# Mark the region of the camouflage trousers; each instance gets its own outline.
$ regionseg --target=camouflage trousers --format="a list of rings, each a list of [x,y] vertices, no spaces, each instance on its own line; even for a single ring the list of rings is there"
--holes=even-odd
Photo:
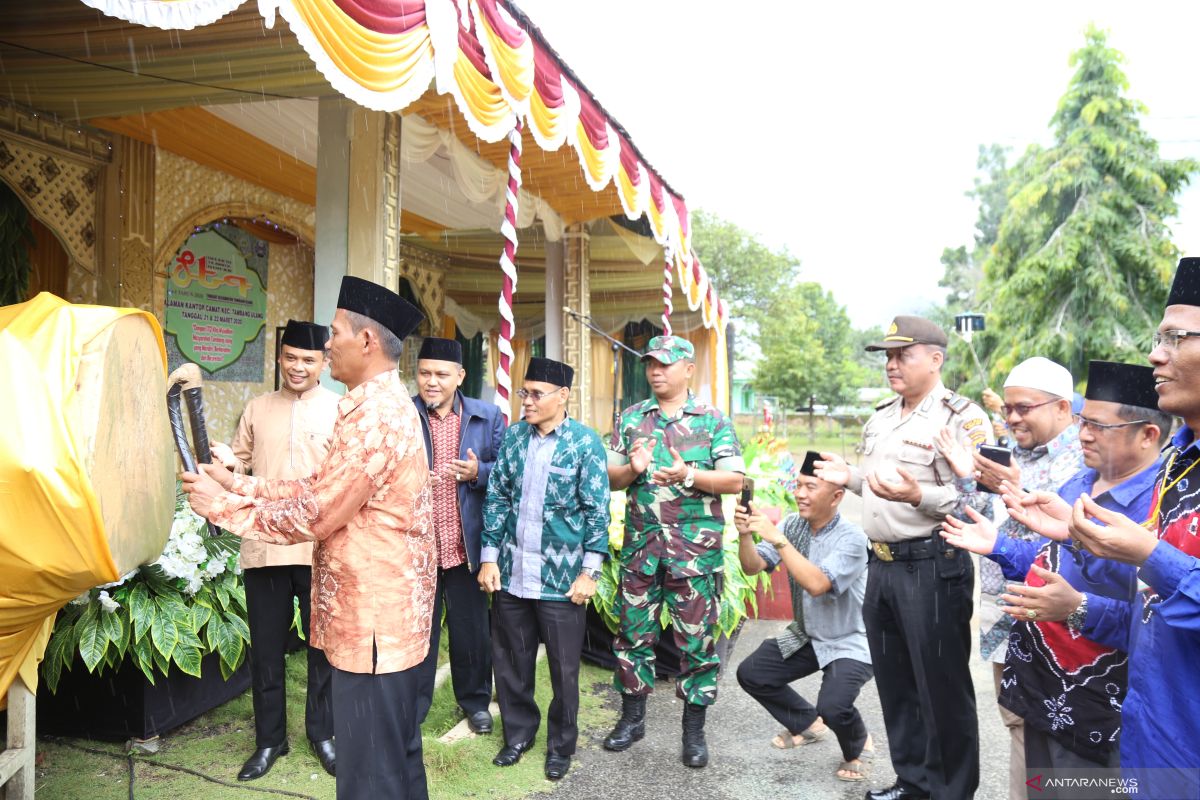
[[[663,566],[653,574],[646,575],[627,569],[622,569],[620,588],[614,609],[619,621],[613,647],[618,666],[614,674],[614,689],[625,694],[642,695],[652,692],[655,676],[654,650],[661,632],[660,619],[663,603],[667,606],[673,640],[681,654],[680,671],[676,684],[676,695],[687,702],[700,705],[712,705],[716,700],[719,660],[715,650],[714,630],[718,619],[721,588],[721,573],[675,578]]]

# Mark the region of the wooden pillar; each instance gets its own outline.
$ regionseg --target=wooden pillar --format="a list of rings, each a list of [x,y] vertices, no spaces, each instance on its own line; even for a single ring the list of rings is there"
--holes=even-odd
[[[558,311],[562,316],[562,361],[575,368],[574,386],[571,393],[568,410],[572,417],[587,424],[595,424],[591,417],[590,332],[579,320],[563,311]],[[568,227],[565,234],[565,254],[563,274],[563,305],[582,315],[590,316],[590,235],[584,223],[577,223]],[[548,313],[554,313],[554,309],[548,309]]]
[[[5,800],[33,800],[35,781],[36,718],[35,709],[35,698],[18,675],[9,688],[7,695],[8,716],[7,723],[6,749],[0,753],[0,785]]]
[[[547,241],[545,245],[545,300],[546,316],[545,349],[546,357],[556,360],[563,360],[563,335],[565,315],[562,309],[564,305],[564,276],[565,242],[561,240],[556,242]]]
[[[397,291],[400,233],[400,115],[370,110],[343,99],[331,97],[318,100],[318,145],[316,263],[314,282],[314,319],[324,323],[332,319],[341,278],[349,273]]]

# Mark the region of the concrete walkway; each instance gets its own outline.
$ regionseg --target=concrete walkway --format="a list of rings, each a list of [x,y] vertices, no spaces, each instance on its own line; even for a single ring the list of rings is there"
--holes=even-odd
[[[769,741],[781,727],[736,684],[736,666],[763,641],[783,629],[783,622],[748,621],[736,643],[730,664],[722,671],[717,704],[710,710],[706,727],[711,762],[706,769],[690,769],[679,763],[682,703],[675,698],[673,685],[660,686],[649,699],[647,737],[625,753],[609,753],[600,746],[604,732],[583,737],[571,773],[552,791],[556,800],[745,800],[749,798],[795,798],[799,800],[846,800],[862,798],[867,789],[887,787],[894,782],[875,682],[866,684],[857,703],[874,738],[877,753],[867,783],[848,783],[835,780],[834,773],[841,757],[833,736],[821,742],[785,751],[773,748]],[[974,656],[971,665],[976,692],[981,738],[981,784],[976,800],[1007,800],[1008,735],[1000,721],[995,702],[991,667]],[[809,700],[815,700],[821,677],[819,673],[793,684]],[[851,494],[844,502],[843,512],[852,519],[859,518],[859,499]]]

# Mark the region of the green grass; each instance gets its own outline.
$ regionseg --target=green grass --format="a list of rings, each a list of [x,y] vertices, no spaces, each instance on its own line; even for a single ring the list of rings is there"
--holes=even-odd
[[[153,761],[185,767],[233,784],[243,762],[254,749],[253,711],[249,691],[162,738],[158,755],[136,758],[136,797],[140,800],[180,800],[202,796],[207,800],[231,800],[263,795],[252,788],[280,789],[323,800],[335,798],[335,780],[325,773],[307,746],[304,724],[305,653],[289,654],[287,661],[288,727],[291,753],[278,760],[268,775],[251,783],[225,787],[194,776],[152,765]],[[468,738],[447,746],[435,741],[461,719],[449,680],[435,694],[433,706],[423,728],[425,762],[431,799],[442,800],[453,798],[518,798],[554,788],[542,775],[545,734],[544,718],[536,749],[516,766],[501,770],[490,763],[502,743],[499,719],[494,735]],[[41,800],[123,800],[128,797],[128,774],[123,745],[78,739],[43,739],[38,740],[37,795]],[[617,718],[611,699],[611,672],[584,663],[581,669],[580,746],[584,747]],[[546,661],[539,664],[536,697],[544,715],[551,698]],[[111,755],[84,753],[71,745],[100,750]]]

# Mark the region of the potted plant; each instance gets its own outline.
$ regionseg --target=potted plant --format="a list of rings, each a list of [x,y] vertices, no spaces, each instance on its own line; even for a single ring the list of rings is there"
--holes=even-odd
[[[203,519],[193,513],[180,492],[168,541],[158,561],[123,576],[120,581],[90,590],[66,605],[59,613],[40,669],[44,684],[37,700],[41,732],[109,738],[146,738],[167,731],[243,692],[249,684],[248,669],[243,668],[249,639],[245,595],[237,562],[239,541],[234,535],[207,536]]]

